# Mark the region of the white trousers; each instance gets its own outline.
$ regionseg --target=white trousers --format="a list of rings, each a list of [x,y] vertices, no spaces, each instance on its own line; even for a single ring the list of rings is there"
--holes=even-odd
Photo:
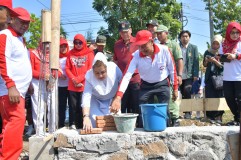
[[[33,86],[34,90],[34,94],[31,96],[32,104],[32,114],[35,130],[36,128],[36,133],[38,136],[43,135],[45,134],[44,121],[45,104],[46,106],[47,112],[48,128],[49,133],[53,133],[56,129],[56,116],[55,105],[56,101],[55,101],[56,87],[56,83],[53,91],[48,91],[46,90],[46,86],[44,83],[44,81],[40,81],[36,79],[33,78],[32,81]],[[42,88],[39,88],[39,83],[41,83]]]

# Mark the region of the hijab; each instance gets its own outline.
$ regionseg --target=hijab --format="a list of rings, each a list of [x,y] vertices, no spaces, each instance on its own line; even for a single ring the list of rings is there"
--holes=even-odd
[[[91,52],[93,52],[87,47],[87,43],[83,35],[81,34],[76,34],[74,38],[74,42],[76,40],[78,40],[82,42],[82,47],[81,49],[77,49],[75,46],[74,44],[74,48],[69,52],[69,54],[77,56],[89,54]]]
[[[216,55],[219,53],[219,47],[218,49],[214,49],[212,48],[213,42],[218,42],[220,46],[222,43],[222,36],[218,34],[214,36],[212,40],[211,46],[208,51],[213,54]]]
[[[60,38],[60,46],[65,44],[66,46],[67,44],[67,52],[65,54],[61,53],[59,53],[59,58],[67,57],[68,55],[69,50],[69,46],[67,40],[63,38]]]
[[[222,46],[223,48],[224,55],[226,53],[234,53],[236,48],[237,48],[237,45],[240,40],[241,40],[240,37],[236,40],[232,40],[230,36],[232,29],[235,28],[241,33],[241,27],[239,23],[237,22],[230,22],[227,27],[225,38],[225,40]]]
[[[115,83],[116,79],[116,65],[112,62],[108,62],[106,56],[101,52],[99,52],[95,55],[92,66],[96,63],[97,60],[101,61],[106,65],[107,69],[107,75],[106,80],[100,80],[95,77],[93,70],[93,68],[88,71],[86,75],[86,81],[88,81],[92,86],[98,93],[98,94],[102,95],[106,95],[111,92],[112,89]]]

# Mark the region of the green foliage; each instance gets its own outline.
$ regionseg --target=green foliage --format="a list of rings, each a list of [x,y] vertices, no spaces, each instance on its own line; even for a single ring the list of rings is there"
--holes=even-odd
[[[180,14],[181,5],[174,0],[154,0],[156,1],[150,0],[94,0],[93,4],[93,8],[102,16],[108,25],[108,32],[109,36],[106,40],[110,39],[111,44],[107,43],[107,48],[112,47],[111,51],[113,49],[113,45],[115,41],[119,38],[118,27],[118,22],[124,19],[128,20],[132,26],[133,36],[138,31],[142,29],[146,29],[146,23],[151,19],[157,19],[160,23],[165,25],[170,28],[170,34],[172,38],[176,38],[177,33],[179,33],[181,29],[181,23],[178,19]]]
[[[29,37],[27,39],[27,48],[36,48],[38,45],[41,38],[41,19],[34,14],[31,14],[31,20],[32,20],[29,27],[27,34],[27,37],[29,34]],[[62,26],[60,26],[60,33],[62,36],[66,38],[67,36],[67,34]]]
[[[215,34],[218,33],[223,35],[224,37],[226,29],[226,28],[229,22],[234,21],[241,22],[241,4],[240,0],[202,0],[207,3],[207,9],[209,9],[209,3],[207,2],[211,1],[211,9],[213,13],[213,17]]]
[[[36,17],[36,15],[35,14],[31,14],[32,23],[31,21],[29,28],[29,29],[27,33],[31,34],[30,35],[29,39],[27,41],[27,47],[30,48],[36,48],[38,45],[39,41],[41,37],[41,22],[40,18]]]

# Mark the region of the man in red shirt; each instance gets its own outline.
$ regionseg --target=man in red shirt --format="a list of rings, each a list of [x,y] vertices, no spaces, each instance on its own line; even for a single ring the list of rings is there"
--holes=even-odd
[[[132,53],[138,49],[138,48],[139,47],[130,45],[134,42],[135,42],[135,38],[131,35],[132,31],[130,23],[127,21],[121,21],[119,24],[118,29],[119,27],[119,33],[121,38],[115,43],[114,48],[114,55],[113,59],[114,61],[124,74],[126,68],[127,68],[132,56]],[[121,106],[121,112],[124,113],[128,112],[129,113],[138,113],[139,111],[139,98],[140,78],[139,74],[136,70],[131,79],[127,89],[122,99]]]

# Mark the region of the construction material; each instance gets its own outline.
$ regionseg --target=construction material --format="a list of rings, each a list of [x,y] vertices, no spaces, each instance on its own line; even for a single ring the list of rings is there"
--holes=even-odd
[[[111,115],[108,115],[104,116],[96,116],[96,127],[100,128],[104,131],[115,131],[117,130],[116,127],[113,116]]]
[[[86,130],[82,129],[80,130],[80,134],[83,134],[81,135],[86,134],[101,134],[102,132],[102,128],[92,128],[90,132],[86,132]]]

